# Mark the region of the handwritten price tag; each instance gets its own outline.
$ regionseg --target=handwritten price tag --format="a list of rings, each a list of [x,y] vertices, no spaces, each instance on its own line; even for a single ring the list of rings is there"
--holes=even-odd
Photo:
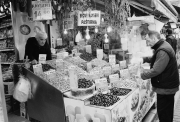
[[[91,45],[86,45],[86,52],[92,54],[92,50]]]
[[[45,54],[39,54],[39,63],[45,63],[46,61],[46,59],[47,55]]]
[[[112,65],[112,71],[113,73],[119,71],[120,69],[120,68],[119,64],[114,64],[116,65]]]
[[[42,66],[42,64],[36,64],[38,65],[33,65],[33,68],[34,74],[39,74],[43,73]]]
[[[114,74],[109,76],[110,82],[112,87],[117,87],[117,85],[119,81],[119,74]]]
[[[98,49],[96,50],[97,56],[97,58],[101,60],[103,59],[103,49]]]
[[[109,55],[109,62],[111,65],[115,65],[116,63],[116,56],[114,55]]]
[[[44,72],[46,74],[46,78],[47,80],[51,81],[55,79],[56,79],[56,71],[55,70],[52,70]]]
[[[99,79],[95,80],[95,83],[97,91],[102,93],[107,92],[108,92],[109,89],[108,88],[107,78],[101,78],[103,79]]]
[[[127,64],[126,60],[118,62],[120,63],[120,69],[124,69],[127,68]]]
[[[122,78],[126,79],[130,77],[130,74],[128,69],[122,69],[124,70],[120,70],[120,72],[121,78]]]
[[[109,76],[112,72],[111,66],[107,66],[103,68],[103,72],[105,76]]]

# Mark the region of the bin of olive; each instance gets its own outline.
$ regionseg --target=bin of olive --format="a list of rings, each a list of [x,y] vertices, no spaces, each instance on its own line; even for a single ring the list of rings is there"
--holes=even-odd
[[[120,99],[120,98],[114,95],[108,94],[96,94],[96,95],[92,97],[89,99],[90,103],[90,105],[94,105],[98,106],[109,107],[113,105],[119,101]]]
[[[128,93],[132,91],[131,89],[127,89],[114,87],[115,88],[111,88],[110,91],[110,93],[113,95],[120,96],[124,96],[128,94]]]
[[[84,96],[89,94],[93,94],[94,90],[95,90],[95,86],[93,82],[84,78],[80,79],[78,81],[78,89],[71,89],[71,94],[74,96]]]

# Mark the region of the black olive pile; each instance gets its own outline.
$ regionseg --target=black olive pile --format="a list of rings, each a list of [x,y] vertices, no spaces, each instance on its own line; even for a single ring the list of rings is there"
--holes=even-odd
[[[42,64],[42,68],[43,72],[49,71],[51,69],[55,69],[48,64]]]
[[[114,95],[120,96],[124,96],[128,94],[131,90],[132,89],[126,89],[114,87],[115,88],[110,89],[110,93]]]
[[[108,94],[98,94],[94,96],[89,99],[90,100],[90,104],[92,105],[101,106],[108,107],[113,105],[121,99],[116,96]]]
[[[80,56],[80,58],[84,60],[89,62],[90,61],[94,59],[93,55],[84,51],[83,51]]]
[[[119,119],[118,117],[118,122],[125,122],[126,118],[124,117],[120,117]]]
[[[78,82],[78,88],[89,88],[93,85],[92,81],[88,80],[84,78],[83,79],[79,79]]]

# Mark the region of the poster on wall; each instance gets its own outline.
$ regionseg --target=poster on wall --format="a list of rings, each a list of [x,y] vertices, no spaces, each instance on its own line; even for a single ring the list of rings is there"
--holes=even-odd
[[[51,20],[52,18],[52,13],[51,2],[49,1],[32,1],[32,5],[33,19],[34,21],[43,20]]]
[[[100,25],[101,12],[99,11],[82,11],[84,12],[79,11],[78,16],[78,26],[96,26]]]

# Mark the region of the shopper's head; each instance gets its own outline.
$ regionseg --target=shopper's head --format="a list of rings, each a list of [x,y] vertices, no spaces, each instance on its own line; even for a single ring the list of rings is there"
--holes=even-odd
[[[149,31],[147,35],[146,36],[145,40],[147,41],[147,45],[152,47],[153,46],[161,39],[161,37],[159,33],[155,31]]]
[[[166,32],[167,35],[169,35],[173,34],[173,30],[171,29],[167,29]]]
[[[45,42],[46,44],[47,34],[45,32],[39,31],[38,33],[37,31],[35,38],[37,39],[38,43],[40,46],[44,46]]]

